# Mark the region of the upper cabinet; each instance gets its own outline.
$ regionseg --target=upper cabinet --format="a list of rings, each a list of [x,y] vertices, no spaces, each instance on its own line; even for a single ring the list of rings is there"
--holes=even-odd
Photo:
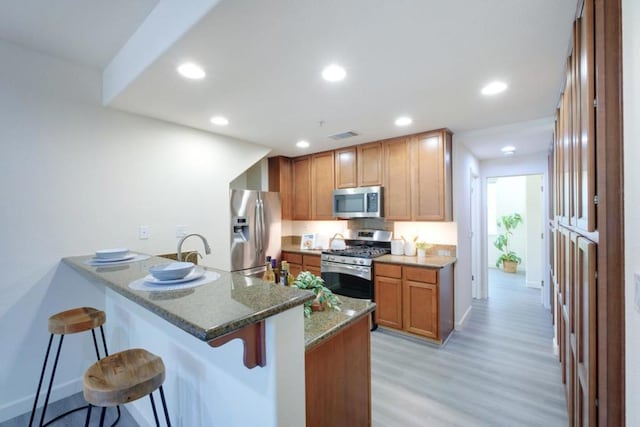
[[[357,146],[357,186],[363,187],[370,186],[379,186],[383,184],[383,171],[384,159],[383,142],[374,142]]]
[[[452,221],[452,202],[451,135],[449,131],[444,130],[417,135],[413,138],[411,158],[412,164],[411,170],[413,175],[412,180],[412,219],[418,221]]]
[[[312,179],[311,186],[311,203],[312,207],[311,220],[329,220],[333,219],[333,191],[335,187],[334,178],[335,173],[334,168],[334,151],[319,153],[311,156],[311,175]]]
[[[285,220],[292,220],[292,159],[280,156],[278,157],[269,158],[269,191],[279,192],[281,201],[282,219]]]
[[[452,221],[452,200],[451,133],[446,129],[438,130],[359,145],[290,159],[278,157],[269,160],[269,188],[273,191],[280,191],[283,209],[282,218],[297,220],[333,220],[333,189],[383,185],[384,189],[384,205],[385,219],[393,221]]]
[[[339,189],[357,187],[357,160],[356,147],[347,147],[349,148],[340,149],[335,151],[335,187]]]
[[[292,218],[294,220],[307,220],[311,218],[311,156],[305,156],[292,159]]]
[[[384,141],[384,156],[385,160],[384,173],[384,190],[385,218],[388,220],[411,220],[411,161],[410,157],[411,153],[411,140],[408,136]]]

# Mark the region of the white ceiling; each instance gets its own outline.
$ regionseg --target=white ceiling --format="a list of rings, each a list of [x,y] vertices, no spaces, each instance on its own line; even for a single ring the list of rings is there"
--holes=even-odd
[[[503,140],[517,146],[519,154],[546,150],[551,137],[552,120],[559,94],[576,0],[321,0],[222,0],[144,69],[107,104],[112,107],[270,146],[276,154],[295,155],[444,127],[450,128],[479,158],[499,157]],[[0,4],[0,37],[25,46],[92,66],[105,67],[154,6],[156,1],[25,0],[9,2],[19,6]],[[184,60],[198,61],[207,71],[206,80],[189,82],[176,74],[175,69]],[[323,67],[333,61],[345,66],[348,78],[338,83],[327,83],[319,76]],[[509,83],[509,91],[489,99],[479,94],[482,86],[495,78]],[[350,130],[361,135],[337,143],[326,136]],[[413,124],[401,129],[392,123],[399,114],[413,117]],[[214,127],[208,118],[220,114],[231,120],[227,127]],[[303,138],[312,144],[308,150],[297,149],[294,143]]]

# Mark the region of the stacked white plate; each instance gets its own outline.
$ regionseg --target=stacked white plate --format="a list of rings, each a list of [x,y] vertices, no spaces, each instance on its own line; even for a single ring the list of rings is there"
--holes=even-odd
[[[137,255],[135,253],[131,253],[127,248],[114,248],[112,249],[107,249],[99,250],[95,252],[95,257],[91,261],[98,263],[110,263],[124,261],[132,259]]]

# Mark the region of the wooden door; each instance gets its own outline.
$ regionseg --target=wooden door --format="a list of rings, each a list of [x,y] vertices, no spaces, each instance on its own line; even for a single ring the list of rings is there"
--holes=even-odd
[[[280,193],[282,220],[292,220],[292,189],[293,185],[292,172],[292,163],[290,158],[279,156],[275,157],[269,158],[269,191],[274,191]]]
[[[356,147],[349,147],[335,151],[335,184],[336,188],[352,188],[357,186],[357,164]]]
[[[321,261],[321,257],[318,255],[303,255],[303,271],[308,271],[317,276],[321,276],[321,266],[320,268]]]
[[[595,157],[595,107],[593,103],[595,99],[595,77],[594,30],[594,19],[593,2],[586,0],[582,15],[576,22],[576,28],[574,49],[578,52],[579,56],[576,62],[576,68],[579,97],[577,99],[580,104],[575,107],[578,111],[576,129],[577,134],[573,151],[574,167],[574,206],[575,226],[590,233],[596,229],[596,206],[594,202],[596,184]]]
[[[575,353],[576,359],[576,383],[574,413],[575,425],[584,427],[597,425],[596,417],[597,415],[595,403],[596,399],[596,375],[597,361],[596,332],[596,244],[582,237],[577,238],[575,274],[575,312],[576,318],[575,333],[576,349]]]
[[[384,142],[384,187],[385,219],[390,221],[393,220],[411,220],[411,174],[409,173],[411,165],[410,158],[410,138],[398,138]]]
[[[567,243],[567,256],[565,264],[567,273],[567,277],[565,292],[565,304],[563,308],[563,315],[565,318],[566,361],[565,367],[566,375],[566,382],[565,386],[567,407],[569,418],[569,426],[575,425],[575,416],[576,376],[577,363],[576,314],[576,305],[575,301],[576,291],[576,282],[575,278],[576,264],[575,260],[577,252],[577,243],[578,235],[572,232],[564,232],[568,234]]]
[[[307,156],[292,159],[292,173],[293,177],[292,198],[292,220],[307,220],[311,219],[311,158]]]
[[[436,284],[414,281],[405,279],[403,283],[403,318],[404,330],[413,333],[434,339],[438,339],[438,288]]]
[[[376,303],[375,320],[377,324],[397,329],[402,329],[402,267],[398,265],[384,264],[377,264],[374,282],[374,291]]]
[[[376,186],[383,185],[383,153],[384,155],[383,145],[381,141],[357,146],[357,172],[358,176],[357,183],[358,186]]]
[[[332,151],[312,155],[311,172],[312,181],[311,188],[311,207],[312,205],[311,219],[316,220],[330,220],[334,219],[333,214],[334,167],[334,152]]]
[[[444,221],[447,217],[446,204],[448,200],[446,194],[447,186],[445,168],[445,144],[443,132],[434,132],[415,136],[412,143],[411,167],[412,177],[412,220],[427,221]]]

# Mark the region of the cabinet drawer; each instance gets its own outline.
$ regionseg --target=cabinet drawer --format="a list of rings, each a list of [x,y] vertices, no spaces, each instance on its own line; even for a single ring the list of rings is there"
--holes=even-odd
[[[402,278],[402,269],[401,265],[376,263],[375,266],[375,276],[381,276],[393,278]]]
[[[412,267],[405,267],[405,279],[407,280],[419,282],[437,284],[438,282],[438,277],[437,270],[433,269],[422,268]]]
[[[283,252],[282,255],[282,259],[287,261],[288,263],[295,264],[301,264],[303,263],[302,258],[302,254],[287,252]]]
[[[321,259],[320,256],[312,255],[304,255],[303,257],[304,261],[303,263],[305,267],[307,266],[311,266],[320,267],[321,263]]]

